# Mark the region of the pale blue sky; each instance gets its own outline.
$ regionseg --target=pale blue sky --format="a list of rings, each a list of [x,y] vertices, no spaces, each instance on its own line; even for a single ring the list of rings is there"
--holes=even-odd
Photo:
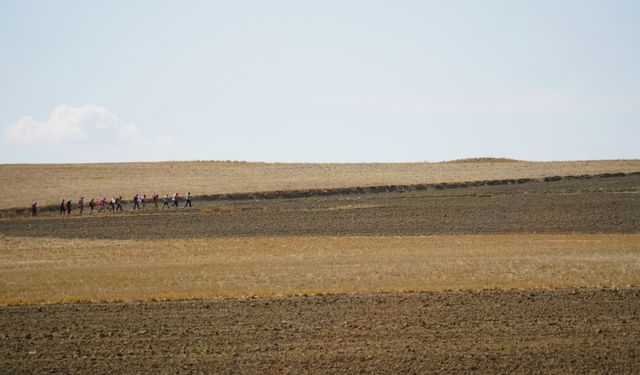
[[[72,162],[150,160],[226,160],[320,162],[372,162],[435,161],[477,156],[500,156],[531,160],[639,158],[640,122],[640,1],[200,1],[50,1],[0,0],[0,162]]]

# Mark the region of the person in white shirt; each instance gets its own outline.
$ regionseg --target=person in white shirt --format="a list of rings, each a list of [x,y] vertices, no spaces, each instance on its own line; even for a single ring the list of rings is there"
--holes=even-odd
[[[175,193],[174,194],[172,199],[173,205],[173,207],[178,207],[179,195],[179,193],[177,192]]]
[[[168,204],[169,199],[168,194],[165,194],[163,198],[163,205],[162,209],[166,208],[170,208],[169,203]]]

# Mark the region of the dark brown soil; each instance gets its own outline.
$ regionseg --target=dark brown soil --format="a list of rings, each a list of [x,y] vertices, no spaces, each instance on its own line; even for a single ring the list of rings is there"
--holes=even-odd
[[[7,216],[0,221],[0,233],[8,235],[29,236],[49,236],[65,238],[98,238],[121,239],[182,238],[232,236],[362,235],[418,235],[443,234],[520,233],[636,233],[640,231],[640,174],[617,177],[530,182],[524,184],[466,187],[398,192],[347,194],[340,195],[229,201],[195,200],[193,209],[154,210],[149,204],[144,212],[132,212],[130,205],[124,213],[94,213],[80,217],[75,210],[70,217],[60,217],[55,213],[44,212],[39,218]]]
[[[0,307],[0,373],[189,373],[426,373],[433,372],[456,373],[640,373],[640,288],[626,288],[621,290],[599,289],[456,292],[384,295],[329,296],[206,301],[19,306]]]

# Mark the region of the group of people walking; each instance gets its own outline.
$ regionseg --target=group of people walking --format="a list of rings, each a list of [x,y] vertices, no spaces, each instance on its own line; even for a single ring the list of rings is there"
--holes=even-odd
[[[171,198],[166,193],[162,199],[163,204],[162,209],[174,207],[179,207],[179,201],[180,197],[178,192],[175,192]],[[137,194],[133,197],[132,201],[134,204],[133,210],[137,209],[142,210],[146,209],[147,198],[146,194],[141,195]],[[158,209],[159,198],[160,199],[158,194],[154,192],[151,197],[151,201],[155,209]],[[189,191],[185,197],[185,203],[184,207],[192,207],[192,199]],[[171,199],[171,206],[168,204]]]
[[[121,196],[117,197],[113,196],[109,201],[106,197],[95,199],[91,199],[88,204],[91,214],[95,209],[98,212],[110,211],[112,212],[123,211],[123,206],[126,202]],[[169,209],[173,207],[179,208],[180,195],[177,191],[170,197],[166,193],[162,199],[163,204],[162,209]],[[133,210],[146,210],[147,197],[146,194],[137,194],[132,198]],[[71,215],[72,207],[72,201],[62,199],[59,208],[59,215]],[[160,198],[159,194],[154,192],[151,196],[151,202],[154,208],[158,210],[158,205]],[[76,204],[82,216],[85,206],[84,196],[81,196]],[[192,207],[192,197],[189,191],[184,198],[185,202],[184,207]],[[39,209],[37,202],[33,202],[31,206],[31,212],[32,216],[36,216]]]

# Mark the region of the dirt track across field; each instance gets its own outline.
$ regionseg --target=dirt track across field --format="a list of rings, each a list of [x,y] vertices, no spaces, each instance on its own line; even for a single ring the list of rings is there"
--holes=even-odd
[[[638,374],[640,368],[640,288],[617,289],[529,290],[373,295],[350,295],[182,302],[49,305],[3,307],[0,316],[0,373],[161,373],[165,372],[216,373],[427,373],[431,372],[454,373],[599,373]]]
[[[640,226],[640,174],[602,179],[533,182],[519,185],[487,186],[442,190],[346,195],[292,199],[277,199],[242,201],[195,201],[196,208],[165,211],[148,208],[145,212],[132,212],[130,206],[125,213],[106,213],[78,216],[77,209],[71,217],[61,217],[55,212],[47,212],[35,219],[25,217],[0,220],[0,233],[13,236],[38,236],[68,238],[141,239],[256,236],[346,235],[420,235],[445,234],[536,233],[639,233]]]

